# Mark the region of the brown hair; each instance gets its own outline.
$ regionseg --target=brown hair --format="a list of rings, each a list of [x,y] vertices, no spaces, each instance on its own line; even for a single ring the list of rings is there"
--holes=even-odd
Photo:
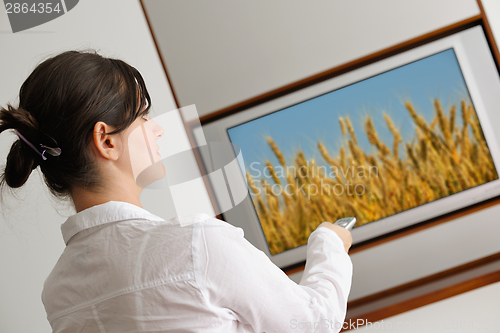
[[[123,131],[138,117],[149,112],[151,101],[141,74],[133,67],[120,60],[102,57],[95,51],[68,51],[41,62],[21,86],[19,97],[19,108],[8,104],[6,108],[0,107],[0,133],[9,129],[15,129],[37,148],[41,144],[62,149],[60,156],[46,155],[47,159],[43,161],[41,156],[20,138],[13,143],[7,158],[6,164],[0,175],[0,191],[7,185],[11,188],[21,187],[27,180],[32,171],[39,165],[45,182],[54,196],[61,199],[68,199],[73,188],[80,187],[96,192],[102,190],[103,183],[96,164],[90,145],[92,141],[94,125],[101,120],[117,129],[107,134],[114,134]]]

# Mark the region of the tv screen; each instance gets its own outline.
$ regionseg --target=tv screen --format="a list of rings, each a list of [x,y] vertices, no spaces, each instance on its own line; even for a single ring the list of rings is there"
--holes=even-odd
[[[356,228],[486,183],[499,178],[454,50],[449,49],[430,56],[236,126],[227,130],[230,140],[241,148],[252,201],[272,255],[306,244],[310,234],[322,221],[334,221],[343,217],[353,216],[357,218]]]
[[[305,260],[305,245],[310,234],[322,222],[352,216],[356,217],[357,223],[352,232],[355,243],[365,241],[500,194],[498,138],[493,128],[500,125],[500,117],[496,111],[500,98],[499,76],[481,27],[474,27],[288,94],[203,126],[207,141],[229,141],[241,149],[249,198],[233,209],[223,214],[229,222],[244,228],[249,239],[282,267]]]

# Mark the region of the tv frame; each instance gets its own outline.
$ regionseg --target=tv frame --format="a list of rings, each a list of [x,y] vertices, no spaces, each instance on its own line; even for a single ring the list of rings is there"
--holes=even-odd
[[[487,39],[481,27],[478,25],[473,27],[391,56],[378,61],[300,89],[209,123],[202,127],[207,141],[217,141],[230,142],[227,132],[228,128],[279,110],[403,65],[450,48],[454,48],[473,102],[484,131],[493,160],[498,170],[500,163],[500,153],[499,149],[500,135],[496,136],[493,130],[495,124],[500,125],[500,115],[496,116],[490,110],[500,103],[500,82],[497,68]],[[360,243],[428,220],[494,197],[500,195],[500,179],[479,186],[426,204],[353,230],[354,243]],[[223,214],[223,219],[232,224],[243,228],[248,240],[268,255],[274,263],[283,268],[305,261],[306,245],[271,256],[251,200],[248,196],[240,205]],[[398,220],[405,220],[401,224]]]

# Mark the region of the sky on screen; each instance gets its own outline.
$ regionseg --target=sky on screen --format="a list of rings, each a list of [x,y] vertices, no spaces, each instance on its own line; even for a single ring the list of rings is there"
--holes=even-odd
[[[433,99],[438,98],[448,116],[450,105],[458,105],[461,99],[471,100],[453,48],[434,55],[336,90],[315,98],[234,127],[228,130],[230,140],[241,148],[247,171],[254,175],[255,171],[249,170],[251,162],[261,162],[253,165],[253,169],[263,169],[265,160],[269,160],[275,166],[280,165],[265,139],[268,135],[273,139],[284,154],[287,165],[293,165],[293,158],[299,150],[303,151],[307,159],[314,158],[318,165],[326,165],[317,148],[318,140],[323,143],[332,157],[337,157],[340,147],[345,144],[338,121],[339,117],[349,117],[353,125],[360,147],[368,153],[373,151],[364,130],[364,122],[368,115],[372,118],[380,140],[384,141],[388,147],[392,150],[393,137],[383,118],[384,113],[388,114],[402,135],[403,141],[413,141],[415,134],[414,125],[403,103],[410,100],[418,113],[430,123],[434,116]],[[457,125],[461,126],[460,114],[457,114]]]

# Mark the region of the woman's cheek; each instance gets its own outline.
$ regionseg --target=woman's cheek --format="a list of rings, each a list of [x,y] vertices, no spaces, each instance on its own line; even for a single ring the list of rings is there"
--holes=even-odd
[[[130,133],[128,141],[130,162],[132,167],[133,174],[135,180],[139,176],[141,172],[154,163],[154,157],[152,161],[150,154],[150,150],[151,150],[148,146],[147,137],[144,135],[142,126],[138,126]],[[156,152],[151,152],[152,154],[156,154]]]

